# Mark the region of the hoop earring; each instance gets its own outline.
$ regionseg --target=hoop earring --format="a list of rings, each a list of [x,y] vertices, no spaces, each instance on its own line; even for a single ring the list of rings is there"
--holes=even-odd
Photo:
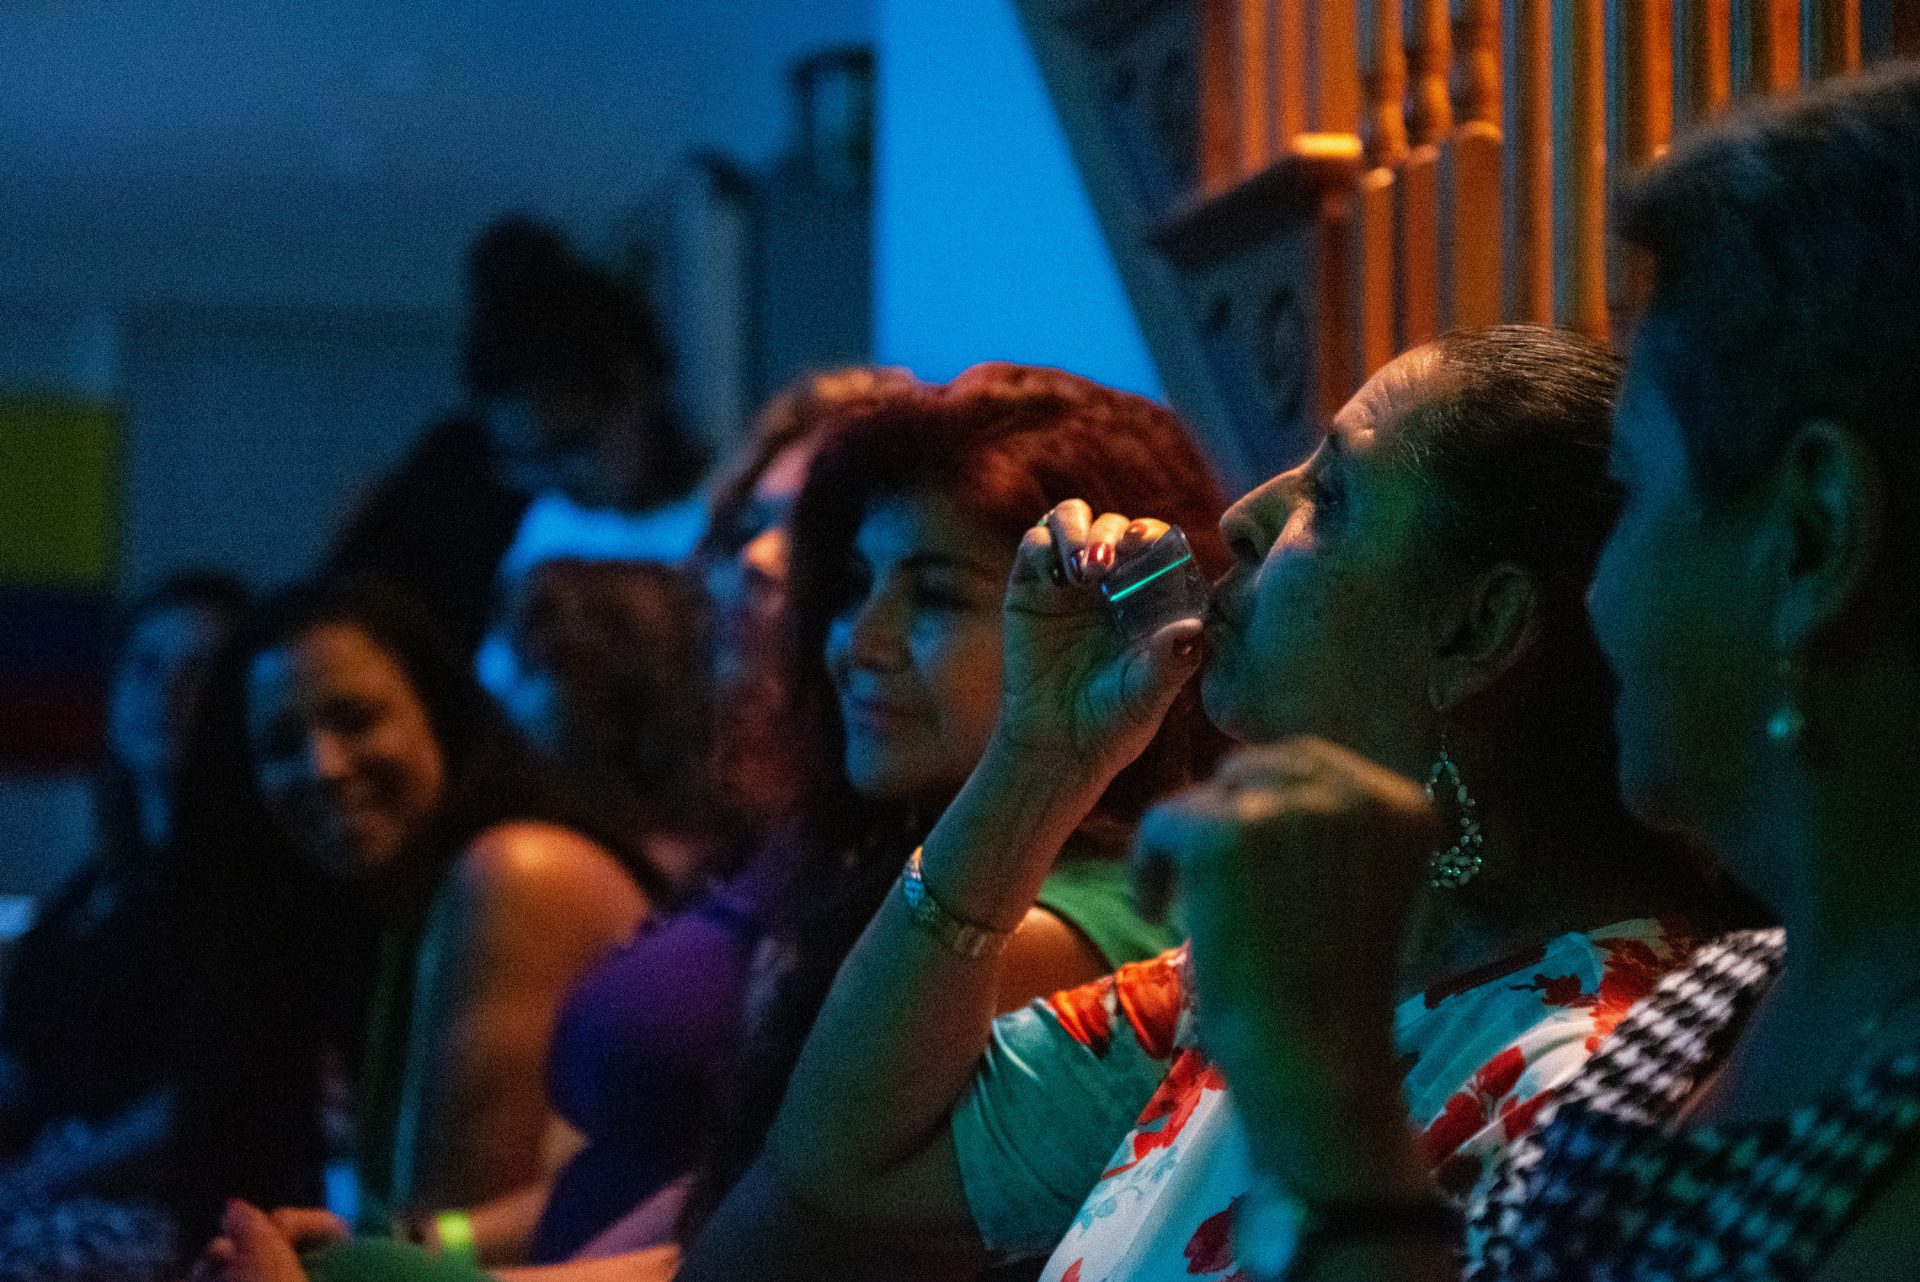
[[[1769,740],[1783,748],[1792,748],[1798,744],[1806,730],[1806,720],[1801,707],[1804,683],[1804,671],[1800,662],[1792,656],[1781,656],[1778,665],[1778,673],[1782,689],[1779,705],[1767,722],[1766,733]]]
[[[1457,890],[1473,879],[1482,867],[1484,839],[1476,813],[1476,804],[1467,789],[1457,766],[1450,757],[1443,733],[1439,758],[1432,768],[1426,786],[1427,797],[1439,802],[1441,789],[1445,789],[1456,809],[1459,836],[1453,845],[1431,855],[1428,867],[1430,883],[1434,889]]]

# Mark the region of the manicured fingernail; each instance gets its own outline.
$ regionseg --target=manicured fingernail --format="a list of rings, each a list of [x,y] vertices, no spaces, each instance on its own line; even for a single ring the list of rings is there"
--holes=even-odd
[[[1092,563],[1089,548],[1081,548],[1075,555],[1073,561],[1075,576],[1079,578],[1086,578],[1090,572]]]
[[[1111,567],[1114,561],[1114,550],[1111,544],[1101,543],[1092,546],[1092,554],[1095,564],[1103,570]]]

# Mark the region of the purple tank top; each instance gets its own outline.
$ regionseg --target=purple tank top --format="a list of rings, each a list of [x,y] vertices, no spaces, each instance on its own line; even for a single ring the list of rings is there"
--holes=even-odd
[[[582,977],[562,1009],[550,1049],[548,1079],[554,1106],[588,1141],[559,1175],[535,1235],[530,1261],[537,1264],[564,1260],[695,1163],[738,1046],[744,993],[751,961],[779,875],[783,848],[772,842],[731,881],[649,928]]]

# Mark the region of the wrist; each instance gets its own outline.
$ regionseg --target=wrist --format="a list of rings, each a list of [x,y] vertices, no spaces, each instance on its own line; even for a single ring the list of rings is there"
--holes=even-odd
[[[1378,1266],[1390,1259],[1412,1262],[1452,1256],[1459,1248],[1462,1230],[1459,1214],[1429,1186],[1404,1195],[1343,1198],[1309,1198],[1300,1196],[1256,1171],[1234,1226],[1236,1257],[1249,1276],[1276,1282],[1290,1282],[1318,1275],[1322,1266],[1357,1252],[1368,1268],[1341,1271],[1340,1276],[1380,1276]]]
[[[1012,932],[1024,920],[1062,847],[1098,801],[1103,786],[1054,759],[1040,761],[999,748],[990,749],[924,842],[924,881],[927,889],[953,916],[991,931]]]
[[[1003,718],[990,737],[976,772],[992,772],[1037,797],[1084,802],[1089,808],[1125,764],[1110,765],[1096,755],[1079,751],[1048,736],[1027,734]]]
[[[1255,1161],[1281,1184],[1310,1199],[1364,1200],[1424,1197],[1432,1190],[1428,1173],[1416,1154],[1398,1075],[1360,1058],[1343,1070],[1276,1058],[1267,1072],[1228,1072],[1228,1082]]]

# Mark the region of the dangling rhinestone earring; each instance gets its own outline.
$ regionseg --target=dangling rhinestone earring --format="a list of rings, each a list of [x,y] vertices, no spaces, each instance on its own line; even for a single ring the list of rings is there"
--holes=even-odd
[[[1783,656],[1779,661],[1778,669],[1782,690],[1780,702],[1767,724],[1766,731],[1769,740],[1784,748],[1791,748],[1799,742],[1806,728],[1806,722],[1801,707],[1804,675],[1797,660],[1789,656]]]
[[[1476,803],[1467,790],[1457,766],[1451,759],[1443,736],[1439,757],[1431,771],[1425,788],[1429,798],[1440,802],[1442,789],[1449,794],[1458,814],[1459,836],[1453,845],[1432,855],[1428,867],[1431,885],[1437,889],[1455,890],[1467,884],[1482,867],[1484,840],[1476,814]]]

